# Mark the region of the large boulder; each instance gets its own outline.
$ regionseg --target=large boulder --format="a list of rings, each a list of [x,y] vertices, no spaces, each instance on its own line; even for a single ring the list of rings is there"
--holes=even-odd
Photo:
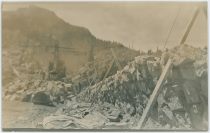
[[[50,96],[45,93],[45,92],[42,91],[40,92],[35,93],[32,97],[32,103],[42,105],[50,106],[54,106],[52,100],[51,102]]]

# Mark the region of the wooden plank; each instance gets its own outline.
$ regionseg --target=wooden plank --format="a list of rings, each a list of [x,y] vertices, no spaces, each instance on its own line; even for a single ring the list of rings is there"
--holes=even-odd
[[[184,34],[184,35],[181,40],[180,44],[184,44],[184,43],[186,40],[188,36],[195,21],[198,15],[199,11],[200,8],[197,8],[188,26]]]
[[[173,60],[169,59],[158,81],[152,94],[150,97],[150,98],[144,111],[139,122],[138,124],[137,122],[137,126],[136,129],[140,129],[142,128],[144,123],[146,122],[147,118],[147,116],[151,108],[154,104],[160,91],[161,91],[161,88],[166,78],[167,77],[172,65],[172,61]]]

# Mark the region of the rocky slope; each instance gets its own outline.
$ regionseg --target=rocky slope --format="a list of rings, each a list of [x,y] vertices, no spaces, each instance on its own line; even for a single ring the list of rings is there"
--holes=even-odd
[[[116,52],[116,56],[123,62],[127,62],[131,60],[138,55],[137,51],[129,49],[125,47],[121,44],[116,42],[100,40],[90,33],[88,29],[70,24],[64,21],[60,18],[53,12],[46,9],[40,8],[35,6],[31,6],[27,8],[22,8],[15,11],[3,11],[2,14],[3,48],[5,52],[9,55],[11,59],[16,58],[14,54],[10,54],[14,51],[19,52],[18,56],[28,57],[29,56],[33,56],[31,60],[41,65],[42,69],[46,68],[50,59],[51,59],[55,41],[58,42],[60,47],[64,47],[59,49],[59,54],[60,58],[64,61],[68,73],[73,74],[77,73],[80,67],[84,66],[88,62],[91,55],[90,53],[92,48],[93,58],[97,58],[97,60],[104,60],[110,53],[110,49],[113,48]],[[118,51],[127,51],[124,53],[130,56],[120,56]],[[3,56],[3,65],[7,66],[6,58],[7,57]],[[12,75],[7,73],[3,75]],[[110,59],[107,64],[111,63]],[[122,63],[123,66],[127,63]]]

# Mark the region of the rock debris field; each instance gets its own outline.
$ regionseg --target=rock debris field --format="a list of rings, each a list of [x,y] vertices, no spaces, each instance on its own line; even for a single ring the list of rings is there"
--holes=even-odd
[[[199,96],[204,102],[208,91],[208,83],[207,79],[208,75],[207,66],[207,49],[194,48],[187,45],[181,45],[169,50],[164,56],[156,56],[152,54],[146,54],[135,57],[133,61],[129,62],[121,69],[120,69],[114,74],[98,81],[91,85],[83,84],[79,81],[75,82],[57,81],[40,79],[26,78],[22,79],[18,78],[3,86],[3,100],[12,102],[14,101],[27,102],[38,106],[43,105],[54,110],[50,113],[45,113],[37,122],[36,116],[30,116],[35,117],[32,128],[51,129],[133,129],[139,129],[138,124],[150,98],[164,67],[164,58],[171,58],[173,61],[173,66],[159,93],[154,105],[149,112],[145,125],[140,129],[147,130],[188,130],[197,129],[195,125],[196,122],[194,117],[187,107],[189,102],[192,98],[186,98],[184,88],[189,84],[195,84],[196,88],[199,93]],[[202,115],[204,115],[208,107],[203,106],[202,110]],[[207,119],[202,119],[203,123],[208,123]],[[186,82],[179,81],[183,79],[187,79]],[[197,98],[192,94],[193,100]],[[205,125],[200,129],[205,130]],[[180,67],[179,72],[175,70]],[[189,66],[190,63],[194,64]]]

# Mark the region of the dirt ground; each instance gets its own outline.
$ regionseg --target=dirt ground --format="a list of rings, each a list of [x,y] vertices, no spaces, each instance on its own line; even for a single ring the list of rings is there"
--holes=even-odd
[[[3,109],[2,125],[3,129],[12,128],[42,128],[38,126],[38,123],[42,121],[44,117],[49,115],[55,112],[57,109],[56,107],[52,107],[39,105],[35,105],[32,103],[21,102],[13,101],[2,101],[2,111]]]

